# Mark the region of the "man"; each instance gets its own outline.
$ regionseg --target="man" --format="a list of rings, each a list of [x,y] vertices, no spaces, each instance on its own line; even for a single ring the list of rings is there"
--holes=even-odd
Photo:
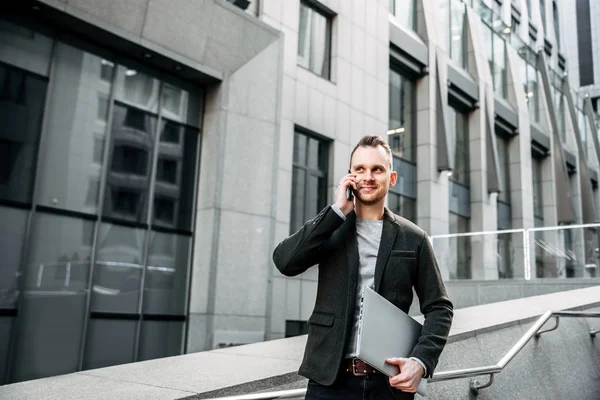
[[[392,170],[392,155],[388,144],[379,136],[364,136],[350,154],[350,172],[340,180],[335,193],[335,203],[327,207],[295,233],[280,243],[274,251],[273,258],[276,266],[284,275],[295,276],[318,264],[319,271],[317,297],[313,313],[308,321],[309,331],[304,357],[299,373],[309,378],[306,399],[361,399],[365,398],[392,399],[412,399],[422,377],[431,377],[447,339],[453,314],[452,304],[448,298],[429,239],[424,231],[407,220],[394,214],[385,207],[385,198],[390,187],[396,184],[397,173]],[[397,358],[393,353],[386,362],[399,366],[400,374],[389,378],[356,359],[356,333],[358,326],[359,298],[362,288],[366,284],[407,313],[412,302],[412,287],[416,291],[425,320],[420,337],[409,358]],[[348,187],[353,188],[354,198],[349,201],[345,194]]]

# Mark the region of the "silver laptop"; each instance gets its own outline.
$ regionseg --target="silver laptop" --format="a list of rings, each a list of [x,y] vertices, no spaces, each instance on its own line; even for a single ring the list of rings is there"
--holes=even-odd
[[[400,370],[394,365],[386,364],[385,359],[393,357],[408,357],[416,344],[421,333],[422,325],[374,291],[369,287],[364,287],[362,293],[359,326],[357,341],[357,357],[388,376],[396,376]],[[421,379],[417,392],[422,395],[426,396],[426,379]]]

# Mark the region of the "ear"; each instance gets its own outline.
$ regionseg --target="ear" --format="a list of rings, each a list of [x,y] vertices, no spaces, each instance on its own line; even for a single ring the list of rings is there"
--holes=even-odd
[[[397,178],[397,173],[396,171],[392,171],[390,175],[390,187],[394,186],[396,184]]]

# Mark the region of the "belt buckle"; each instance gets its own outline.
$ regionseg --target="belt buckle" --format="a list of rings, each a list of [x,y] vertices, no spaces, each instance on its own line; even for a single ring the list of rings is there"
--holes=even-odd
[[[352,360],[352,374],[355,376],[365,376],[367,375],[366,370],[363,370],[363,372],[360,372],[357,370],[356,361],[359,361],[359,359],[355,358],[353,359]]]

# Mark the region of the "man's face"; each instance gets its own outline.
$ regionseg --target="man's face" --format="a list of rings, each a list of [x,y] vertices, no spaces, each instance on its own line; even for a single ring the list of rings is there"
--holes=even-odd
[[[359,201],[366,205],[373,205],[384,199],[390,187],[396,183],[397,174],[390,169],[390,159],[384,148],[380,146],[374,147],[363,147],[361,146],[357,148],[352,157],[351,164],[351,173],[356,174],[357,188],[356,194]]]

